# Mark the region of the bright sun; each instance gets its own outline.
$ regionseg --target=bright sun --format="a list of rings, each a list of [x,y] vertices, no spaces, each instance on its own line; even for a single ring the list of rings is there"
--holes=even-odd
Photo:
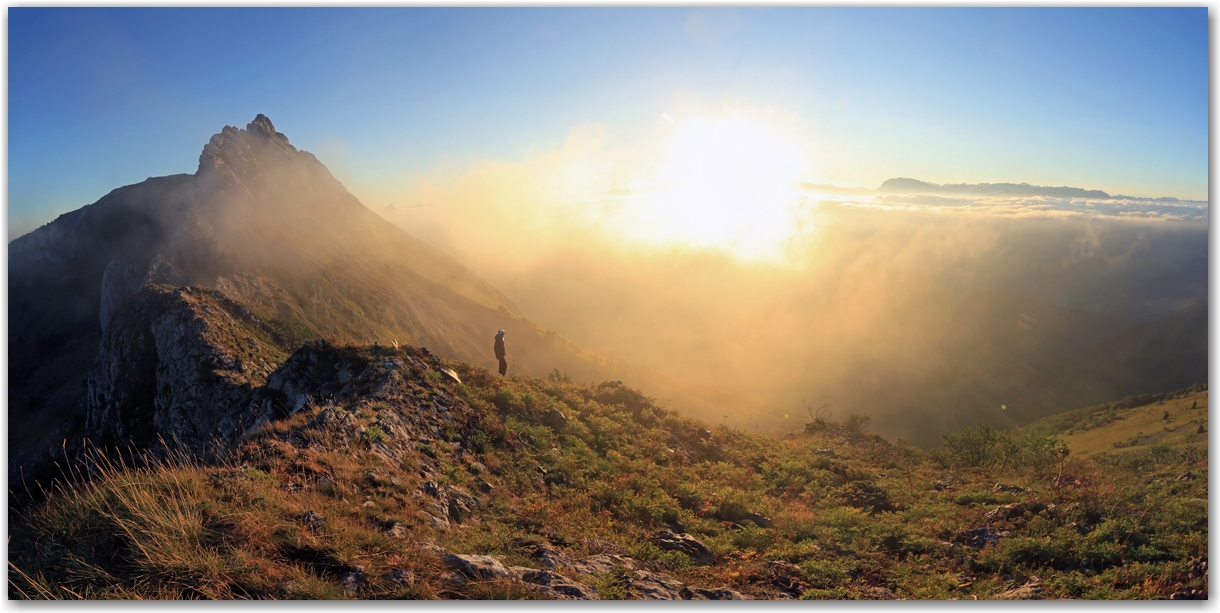
[[[677,122],[665,143],[654,189],[640,201],[639,222],[630,230],[636,237],[657,242],[675,242],[726,249],[742,260],[776,260],[781,258],[783,245],[791,230],[792,213],[800,198],[799,182],[805,163],[793,144],[765,125],[742,116],[717,119],[692,118]]]

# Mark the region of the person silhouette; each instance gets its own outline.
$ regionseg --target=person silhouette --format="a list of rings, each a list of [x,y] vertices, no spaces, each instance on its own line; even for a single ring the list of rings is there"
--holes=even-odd
[[[506,355],[504,341],[505,331],[501,329],[498,332],[495,338],[494,352],[499,362],[499,374],[503,376],[506,375],[508,366],[506,359]]]

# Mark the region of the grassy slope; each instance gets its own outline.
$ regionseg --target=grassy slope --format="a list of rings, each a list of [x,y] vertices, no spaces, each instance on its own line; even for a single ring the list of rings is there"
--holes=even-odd
[[[142,469],[113,468],[13,514],[10,595],[38,597],[502,598],[538,596],[531,586],[517,583],[451,583],[440,559],[415,543],[430,540],[453,552],[502,555],[506,563],[537,567],[528,544],[546,541],[575,556],[620,551],[695,586],[729,586],[760,598],[780,594],[769,561],[782,560],[800,567],[786,585],[808,598],[867,598],[882,586],[905,598],[991,598],[1039,576],[1045,597],[1153,598],[1207,585],[1190,562],[1207,554],[1206,455],[1185,451],[1198,444],[1131,450],[1124,460],[1105,463],[1074,453],[1063,468],[1078,479],[1055,489],[1050,472],[1023,467],[965,468],[943,453],[927,453],[835,424],[779,440],[719,426],[701,434],[702,424],[656,407],[636,392],[618,385],[587,386],[515,375],[505,379],[459,363],[449,363],[463,379],[457,385],[430,368],[412,375],[389,396],[374,389],[305,410],[248,440],[225,466],[201,466],[186,460]],[[482,505],[460,524],[440,529],[426,520],[430,499],[420,491],[427,482],[475,492]],[[681,553],[661,551],[648,538],[659,529],[677,523],[718,554],[714,565],[700,567]],[[982,525],[1008,530],[1012,537],[978,551],[961,543],[956,534]],[[1036,498],[1057,508],[989,523],[985,515],[998,506]],[[620,578],[612,574],[574,577],[598,588],[603,598],[624,594]],[[403,352],[352,348],[344,355],[369,363]],[[1038,493],[992,493],[995,482],[1035,488]],[[546,426],[551,408],[566,415],[567,427]],[[752,512],[770,517],[770,528],[745,518]],[[1188,469],[1199,478],[1175,480]],[[495,488],[480,494],[483,480]],[[311,512],[325,520],[310,524]]]
[[[1208,422],[1208,393],[1204,386],[1196,386],[1178,392],[1130,397],[1121,401],[1083,408],[1039,420],[1024,427],[1022,431],[1061,435],[1075,455],[1113,459],[1118,456],[1147,452],[1157,443],[1177,448],[1196,446],[1206,449]]]
[[[1124,453],[1148,452],[1156,443],[1178,447],[1202,444],[1205,448],[1207,439],[1208,408],[1208,392],[1199,392],[1185,397],[1114,412],[1114,421],[1095,428],[1070,431],[1063,439],[1079,454],[1088,456],[1113,455]]]

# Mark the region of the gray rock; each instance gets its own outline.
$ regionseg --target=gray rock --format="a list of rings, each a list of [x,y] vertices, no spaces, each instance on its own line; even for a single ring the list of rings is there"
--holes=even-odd
[[[673,578],[665,574],[641,570],[622,576],[625,585],[632,596],[640,599],[657,600],[679,600],[683,599],[682,595],[685,585]]]
[[[663,550],[679,551],[693,558],[700,564],[705,565],[712,564],[715,560],[715,554],[702,543],[689,534],[685,533],[675,533],[669,530],[663,530],[653,537],[653,542]]]
[[[545,567],[550,569],[567,568],[572,568],[572,562],[566,555],[556,548],[544,545],[540,545],[530,554],[532,558],[536,559]]]
[[[103,274],[102,281],[99,314],[100,325],[103,333],[107,330],[110,320],[124,305],[128,299],[139,291],[146,269],[137,264],[127,263],[114,259],[109,262]]]
[[[442,556],[443,561],[470,579],[481,580],[502,580],[515,578],[514,574],[498,560],[490,556],[450,554]]]
[[[307,510],[301,517],[302,521],[314,532],[319,532],[325,527],[325,519],[320,515],[311,510]]]
[[[425,513],[425,517],[430,526],[438,528],[449,528],[451,524],[447,518],[432,514],[433,513]]]
[[[355,566],[341,578],[341,585],[348,591],[354,590],[359,583],[365,578],[366,573],[363,567],[359,566]]]
[[[473,514],[474,510],[481,506],[480,501],[461,488],[455,486],[451,486],[446,490],[446,495],[448,499],[448,516],[450,520],[459,523],[463,522]]]
[[[573,581],[551,570],[527,570],[521,574],[521,578],[525,582],[543,586],[543,592],[560,599],[583,600],[598,600],[597,590],[582,583]]]
[[[413,585],[415,582],[415,575],[410,569],[392,568],[386,575],[386,579],[405,587]]]
[[[631,557],[615,554],[598,554],[570,562],[569,567],[574,571],[580,574],[608,573],[613,572],[617,569],[636,570],[640,565]]]
[[[110,318],[88,381],[86,433],[93,442],[116,445],[127,442],[157,451],[158,438],[208,456],[216,439],[232,441],[269,417],[273,406],[253,393],[266,382],[267,368],[259,364],[275,364],[276,357],[254,339],[264,332],[248,310],[216,291],[186,286],[172,291],[146,287],[128,299],[128,304]]]

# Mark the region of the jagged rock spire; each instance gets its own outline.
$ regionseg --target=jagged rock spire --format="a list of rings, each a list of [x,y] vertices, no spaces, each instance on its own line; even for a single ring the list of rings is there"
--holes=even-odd
[[[227,168],[229,173],[240,177],[263,165],[266,160],[278,158],[282,159],[291,158],[297,151],[290,143],[285,135],[276,131],[274,126],[269,118],[260,113],[242,130],[227,125],[205,145],[200,157],[198,175],[212,174],[222,168]]]

